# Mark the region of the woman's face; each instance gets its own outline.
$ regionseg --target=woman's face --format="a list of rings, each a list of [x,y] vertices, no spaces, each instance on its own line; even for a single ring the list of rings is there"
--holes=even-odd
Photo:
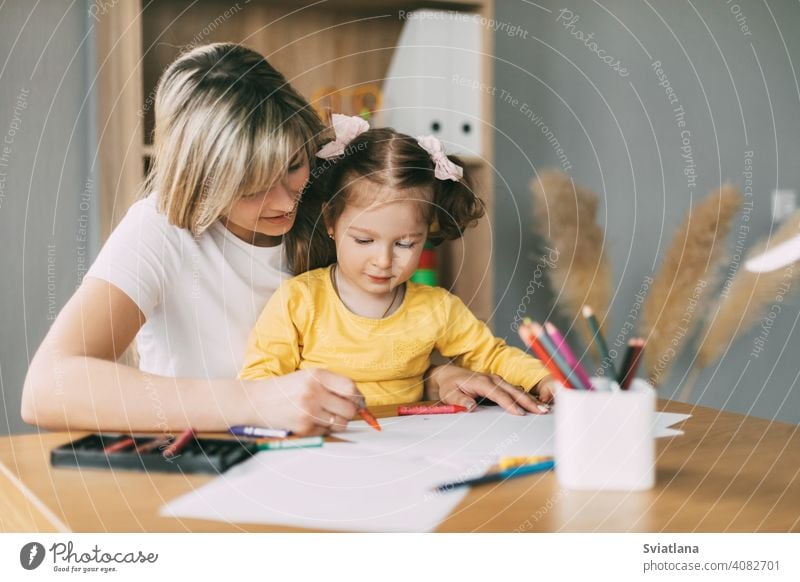
[[[269,188],[242,197],[234,205],[230,212],[223,220],[226,227],[235,235],[245,241],[260,246],[270,246],[278,244],[281,236],[290,230],[294,223],[297,205],[310,175],[310,167],[305,155],[301,153],[292,162],[288,172],[278,183]]]

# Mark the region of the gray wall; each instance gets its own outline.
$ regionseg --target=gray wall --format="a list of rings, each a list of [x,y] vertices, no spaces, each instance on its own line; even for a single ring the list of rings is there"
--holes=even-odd
[[[93,187],[89,173],[94,103],[86,96],[91,82],[89,63],[93,59],[86,3],[55,0],[37,3],[12,0],[0,6],[0,231],[3,243],[0,258],[0,344],[0,434],[31,431],[21,420],[19,412],[21,391],[28,364],[54,318],[79,283],[83,270],[81,259],[87,267],[93,252],[89,223],[94,221]]]
[[[618,288],[607,333],[612,337],[618,333],[644,277],[652,275],[663,250],[688,207],[727,179],[742,186],[746,150],[753,150],[754,206],[746,246],[769,232],[771,221],[771,191],[776,188],[800,189],[800,97],[796,72],[800,65],[800,39],[794,32],[800,20],[800,4],[788,1],[761,3],[711,1],[662,3],[618,0],[603,3],[542,1],[535,4],[515,0],[496,2],[496,20],[519,26],[525,33],[508,34],[500,30],[496,36],[496,159],[500,177],[497,190],[495,246],[498,308],[495,331],[520,346],[510,327],[540,253],[529,226],[532,214],[528,183],[536,171],[562,164],[539,127],[522,113],[522,102],[538,113],[563,148],[574,180],[598,192],[603,203],[600,214]],[[760,330],[736,340],[719,366],[713,366],[701,374],[692,399],[699,404],[796,423],[800,422],[800,390],[798,386],[798,302],[795,298],[780,314],[759,357],[749,356]],[[680,151],[681,139],[672,108],[650,64],[659,60],[686,113],[698,180],[693,192],[688,186]],[[571,34],[574,29],[593,34],[599,48],[619,59],[630,74],[622,78]],[[678,394],[689,359],[684,355],[660,393],[664,398]],[[537,320],[552,316],[553,296],[538,291],[529,312]],[[568,31],[557,18],[564,7],[580,17]],[[507,101],[501,89],[520,101],[516,106]]]

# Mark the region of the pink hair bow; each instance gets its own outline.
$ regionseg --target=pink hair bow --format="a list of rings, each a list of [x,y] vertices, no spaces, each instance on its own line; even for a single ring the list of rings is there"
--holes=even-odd
[[[369,125],[367,121],[360,117],[340,114],[332,114],[332,123],[336,138],[321,148],[316,154],[317,157],[325,159],[335,158],[345,153],[345,149],[350,142],[356,137],[369,129]]]
[[[417,138],[419,145],[428,152],[435,165],[435,178],[442,180],[446,180],[459,181],[463,176],[463,169],[451,161],[444,152],[444,147],[440,140],[434,136],[430,135],[425,135]]]

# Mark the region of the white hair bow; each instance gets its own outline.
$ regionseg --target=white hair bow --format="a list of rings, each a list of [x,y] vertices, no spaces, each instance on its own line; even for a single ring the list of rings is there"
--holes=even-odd
[[[446,180],[459,181],[463,176],[463,169],[451,161],[444,152],[444,147],[440,140],[434,136],[430,135],[416,137],[419,145],[428,152],[435,165],[435,178],[442,180]]]
[[[369,125],[367,121],[360,117],[340,114],[332,114],[332,123],[336,138],[321,148],[316,154],[317,157],[325,159],[335,158],[345,153],[345,149],[350,142],[356,137],[369,129]]]

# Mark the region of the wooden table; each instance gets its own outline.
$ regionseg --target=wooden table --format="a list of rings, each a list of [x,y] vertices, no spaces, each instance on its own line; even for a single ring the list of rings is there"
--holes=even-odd
[[[657,440],[657,485],[652,491],[633,493],[568,491],[560,487],[552,472],[474,488],[437,530],[445,532],[513,532],[517,531],[572,532],[700,532],[779,532],[800,531],[800,433],[797,426],[661,400],[659,410],[693,414],[679,426],[687,434]],[[157,515],[160,505],[208,482],[211,477],[61,469],[49,467],[49,450],[84,434],[46,433],[0,438],[0,532],[35,532],[71,531],[82,532],[168,532],[301,531],[294,528],[166,518]],[[394,407],[375,408],[376,416],[391,416]]]

